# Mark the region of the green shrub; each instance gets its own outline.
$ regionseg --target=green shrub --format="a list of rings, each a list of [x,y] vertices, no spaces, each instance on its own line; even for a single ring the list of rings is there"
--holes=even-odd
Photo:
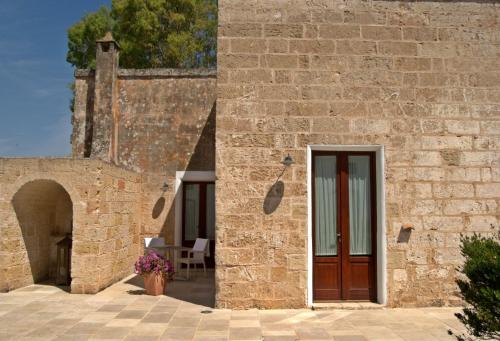
[[[455,313],[456,317],[465,325],[470,335],[480,339],[489,339],[500,340],[500,246],[499,241],[500,233],[495,237],[486,238],[475,234],[470,237],[462,237],[461,252],[465,259],[463,267],[459,269],[460,273],[464,275],[456,281],[460,290],[460,295],[465,303],[465,307],[462,313]],[[471,338],[464,335],[458,335],[457,340],[471,340]]]

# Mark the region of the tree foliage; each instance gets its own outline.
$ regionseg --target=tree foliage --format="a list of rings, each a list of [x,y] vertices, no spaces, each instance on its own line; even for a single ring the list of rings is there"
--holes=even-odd
[[[120,66],[126,68],[148,68],[171,67],[177,68],[210,67],[216,65],[217,0],[112,0],[111,8],[101,7],[98,11],[86,15],[68,30],[68,48],[67,61],[77,68],[95,68],[95,41],[104,36],[107,31],[111,31],[121,47],[120,56]]]
[[[465,262],[460,271],[465,277],[456,281],[460,289],[462,299],[467,303],[462,313],[457,313],[456,316],[466,327],[469,333],[476,338],[500,340],[500,247],[499,240],[500,234],[497,234],[496,238],[491,238],[481,237],[477,235],[462,238],[461,252],[465,258]],[[465,340],[470,339],[463,335],[457,336],[458,340]]]

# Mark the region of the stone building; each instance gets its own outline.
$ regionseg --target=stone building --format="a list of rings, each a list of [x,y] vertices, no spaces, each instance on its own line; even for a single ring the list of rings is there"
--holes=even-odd
[[[212,238],[218,308],[299,308],[330,300],[369,300],[390,306],[435,306],[459,304],[454,281],[461,258],[458,245],[461,233],[491,233],[500,227],[500,5],[494,1],[282,0],[219,0],[218,70],[126,70],[118,68],[118,45],[109,36],[98,43],[96,72],[77,70],[72,159],[0,159],[0,290],[11,290],[50,275],[50,263],[31,260],[50,253],[46,246],[50,237],[73,230],[72,292],[96,292],[128,274],[146,236],[163,235],[169,242],[188,245],[196,235]]]

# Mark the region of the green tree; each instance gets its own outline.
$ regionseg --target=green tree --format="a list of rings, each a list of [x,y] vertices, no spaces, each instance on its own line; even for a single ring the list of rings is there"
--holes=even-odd
[[[464,266],[459,270],[464,277],[457,280],[461,296],[466,305],[462,313],[455,314],[460,321],[465,325],[469,333],[474,337],[481,339],[489,339],[500,340],[500,247],[499,240],[500,234],[496,234],[496,238],[491,237],[487,238],[476,235],[462,238],[461,252],[465,259]],[[457,340],[470,340],[472,339],[464,335],[458,335]]]
[[[104,36],[105,32],[113,29],[113,22],[110,11],[107,7],[103,6],[98,11],[86,15],[77,23],[68,30],[68,46],[67,61],[77,68],[88,68],[95,69],[96,40]]]
[[[111,31],[121,47],[120,56],[120,66],[126,68],[152,68],[167,67],[178,68],[211,67],[215,66],[216,60],[217,0],[112,0],[111,8],[101,7],[98,11],[86,15],[68,30],[68,48],[67,61],[77,68],[95,68],[95,41],[103,36],[107,31]]]

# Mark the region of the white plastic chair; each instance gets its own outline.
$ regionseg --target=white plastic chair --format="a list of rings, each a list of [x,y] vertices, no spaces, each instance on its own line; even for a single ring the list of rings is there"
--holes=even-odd
[[[209,240],[207,239],[197,238],[194,245],[192,249],[188,251],[188,258],[179,258],[178,261],[179,264],[187,264],[187,272],[186,276],[189,280],[189,275],[190,265],[193,264],[196,266],[196,264],[202,264],[204,269],[204,273],[206,276],[206,270],[205,257],[210,257],[209,248]]]
[[[164,249],[158,249],[154,248],[157,246],[160,247],[165,246],[165,241],[163,237],[160,237],[156,238],[144,238],[144,251],[146,255],[149,250],[152,250],[160,254],[164,254]]]

